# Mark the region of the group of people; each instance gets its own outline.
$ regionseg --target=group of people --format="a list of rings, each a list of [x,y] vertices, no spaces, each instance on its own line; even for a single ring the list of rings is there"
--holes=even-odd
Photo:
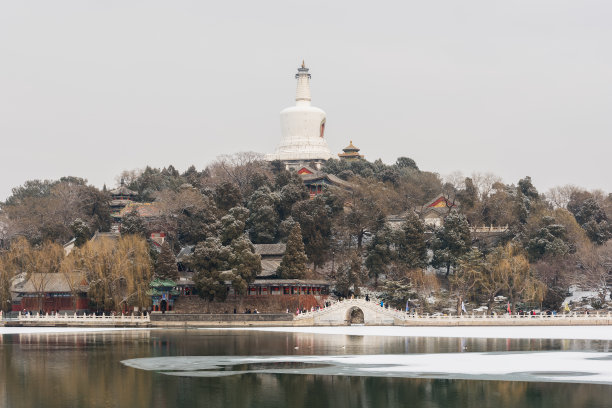
[[[246,308],[244,312],[244,314],[259,314],[258,310],[255,307],[252,311],[250,308]],[[237,314],[237,310],[235,307],[233,313],[236,314]]]
[[[540,314],[534,310],[526,311],[522,309],[518,309],[517,314],[517,315],[524,316],[536,316]],[[555,311],[548,310],[544,312],[545,315],[550,316],[554,316],[558,313]]]
[[[297,315],[309,312],[307,311],[309,310],[303,307],[301,308],[297,308],[296,312],[296,316]],[[318,306],[313,306],[310,308],[310,312],[318,311],[321,310],[321,307],[317,305]],[[326,302],[326,307],[329,306],[329,302]],[[286,312],[287,314],[289,313],[289,309],[287,308]]]

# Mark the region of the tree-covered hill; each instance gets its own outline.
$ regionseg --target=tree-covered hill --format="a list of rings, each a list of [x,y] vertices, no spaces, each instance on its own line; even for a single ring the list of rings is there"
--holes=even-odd
[[[196,247],[190,264],[198,273],[198,282],[211,299],[222,297],[220,282],[231,281],[240,292],[258,271],[258,262],[251,245],[284,242],[293,234],[291,259],[286,259],[281,273],[332,279],[343,294],[357,292],[360,285],[385,289],[387,298],[401,307],[413,295],[440,284],[431,281],[442,279],[452,292],[484,302],[499,294],[510,295],[515,302],[531,300],[554,303],[570,284],[582,283],[605,294],[612,266],[612,195],[571,186],[558,187],[546,193],[539,192],[529,176],[509,185],[490,174],[442,178],[438,174],[421,170],[411,158],[401,157],[392,165],[364,160],[328,160],[320,171],[344,179],[350,186],[330,186],[312,198],[296,171],[287,171],[280,162],[267,162],[254,152],[221,157],[199,172],[194,166],[181,173],[172,166],[124,172],[117,177],[137,194],[135,201],[155,203],[156,215],[147,219],[135,212],[124,215],[122,233],[149,236],[151,232],[164,232],[169,245],[163,249],[165,262],[187,244]],[[0,238],[4,259],[16,240],[23,239],[35,247],[48,243],[64,244],[75,236],[78,247],[84,245],[95,231],[109,231],[112,225],[109,188],[99,189],[76,177],[66,177],[59,180],[33,180],[13,189],[13,193],[0,207]],[[437,226],[426,225],[419,216],[423,205],[440,195],[451,205],[440,213],[444,221]],[[506,232],[495,240],[476,245],[473,227],[502,226]],[[307,272],[300,261],[302,250],[307,258]],[[394,227],[388,222],[392,215],[402,224]],[[431,277],[431,271],[438,268],[446,273]],[[13,269],[4,267],[2,283]],[[301,242],[296,241],[296,230],[301,234]]]

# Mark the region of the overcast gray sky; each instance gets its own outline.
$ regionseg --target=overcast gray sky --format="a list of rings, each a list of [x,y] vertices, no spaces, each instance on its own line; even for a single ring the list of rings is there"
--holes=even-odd
[[[67,175],[81,176],[98,186],[112,186],[121,170],[172,164],[182,171],[193,163],[199,170],[219,155],[241,151],[272,152],[280,138],[279,111],[294,103],[295,71],[303,58],[311,69],[313,104],[327,111],[327,140],[334,154],[353,140],[370,161],[379,158],[390,164],[399,156],[412,157],[422,169],[445,174],[453,172],[494,172],[510,184],[529,174],[540,191],[557,185],[572,184],[612,191],[610,164],[612,149],[612,2],[606,1],[367,1],[107,1],[4,1],[0,5],[0,200],[7,198],[11,189],[29,179],[54,179]]]

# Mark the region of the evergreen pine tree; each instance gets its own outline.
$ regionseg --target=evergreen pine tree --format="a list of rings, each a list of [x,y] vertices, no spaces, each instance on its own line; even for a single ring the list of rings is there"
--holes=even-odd
[[[413,269],[424,268],[427,263],[427,250],[425,236],[425,229],[423,223],[414,212],[410,212],[406,218],[406,220],[402,228],[400,241],[398,246],[400,259],[408,268]]]
[[[167,241],[162,244],[161,248],[161,252],[157,258],[155,265],[155,271],[158,278],[165,279],[178,280],[178,271],[176,259],[174,254],[170,246]]]
[[[84,245],[88,241],[91,236],[91,233],[88,225],[84,221],[79,218],[77,218],[70,226],[75,238],[75,246],[80,247]]]
[[[450,272],[451,266],[455,266],[459,258],[470,251],[472,241],[471,240],[469,225],[464,215],[459,213],[454,208],[445,219],[443,227],[435,230],[432,242],[433,255],[432,266],[437,268],[442,266],[446,267],[446,277]]]
[[[292,229],[286,246],[286,250],[277,273],[281,278],[288,278],[297,279],[302,278],[305,276],[307,269],[306,265],[307,259],[304,248],[304,244],[302,240],[302,233],[299,223],[296,223]]]
[[[135,208],[133,210],[124,215],[122,219],[120,230],[122,235],[139,235],[146,238],[146,227],[144,222]]]

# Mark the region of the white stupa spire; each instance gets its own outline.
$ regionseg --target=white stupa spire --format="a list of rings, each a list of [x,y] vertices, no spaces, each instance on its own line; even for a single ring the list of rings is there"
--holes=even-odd
[[[297,79],[296,98],[295,106],[289,107],[281,111],[281,140],[274,154],[268,155],[269,160],[279,159],[287,163],[312,162],[322,162],[332,157],[325,138],[326,115],[324,111],[311,105],[310,78],[309,70],[303,60],[295,77]]]
[[[310,84],[309,83],[311,76],[308,72],[310,70],[306,68],[303,60],[300,68],[298,68],[298,73],[294,76],[297,80],[296,101],[296,105],[310,106],[311,102]]]

